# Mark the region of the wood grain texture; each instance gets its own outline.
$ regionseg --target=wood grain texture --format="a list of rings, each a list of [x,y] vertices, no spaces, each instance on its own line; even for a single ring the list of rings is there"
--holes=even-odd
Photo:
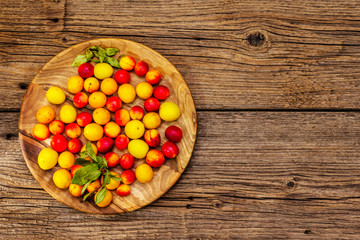
[[[21,100],[25,90],[19,87],[20,83],[29,84],[36,72],[57,53],[74,44],[87,40],[100,37],[115,37],[124,38],[142,43],[160,52],[175,65],[188,83],[198,109],[359,109],[360,86],[357,80],[360,76],[358,68],[360,48],[359,43],[360,21],[358,17],[360,13],[357,0],[341,1],[249,1],[154,1],[103,1],[100,7],[96,1],[61,0],[57,1],[19,1],[1,2],[0,7],[2,14],[0,25],[0,52],[2,79],[9,83],[0,87],[0,92],[11,91],[11,95],[0,95],[0,109],[20,108]],[[6,102],[10,100],[16,104],[10,107]],[[104,14],[99,14],[99,8],[104,10]]]
[[[338,1],[283,0],[277,1],[224,0],[126,1],[105,0],[101,1],[57,0],[31,1],[0,1],[0,124],[0,178],[0,239],[67,239],[76,238],[117,239],[236,239],[240,238],[261,239],[359,239],[359,127],[359,57],[360,9],[358,0]],[[38,185],[25,165],[19,147],[16,124],[22,99],[29,84],[38,70],[54,56],[66,48],[83,41],[100,37],[113,37],[129,39],[153,48],[172,62],[186,80],[193,95],[198,112],[199,129],[193,157],[177,184],[154,203],[140,210],[120,215],[107,216],[86,214],[68,207],[54,199]],[[286,110],[312,109],[312,112],[286,112]],[[280,108],[280,112],[265,111]]]
[[[49,196],[34,179],[25,165],[19,149],[19,144],[16,133],[18,113],[7,113],[0,116],[0,124],[9,126],[7,130],[1,130],[0,153],[3,157],[0,163],[0,223],[2,236],[26,236],[26,238],[91,238],[106,231],[109,238],[151,239],[158,238],[246,238],[274,238],[278,239],[299,238],[358,238],[360,224],[359,213],[360,154],[358,150],[360,135],[360,113],[354,112],[340,113],[318,112],[249,112],[235,113],[199,111],[198,116],[198,134],[193,157],[178,183],[159,199],[147,207],[124,215],[104,216],[85,214],[68,207]],[[5,138],[12,132],[12,137]],[[91,231],[83,230],[91,227]]]
[[[196,136],[196,111],[191,94],[186,83],[174,66],[158,53],[147,47],[131,41],[119,39],[99,39],[81,43],[69,48],[52,58],[39,72],[29,86],[21,108],[19,120],[19,133],[21,146],[26,163],[34,177],[45,190],[56,199],[76,209],[90,213],[108,214],[121,213],[136,210],[154,201],[166,192],[179,178],[189,162],[194,147]],[[158,128],[161,138],[161,145],[165,142],[165,129],[171,125],[176,125],[183,129],[183,139],[177,144],[180,150],[175,159],[169,159],[159,168],[155,168],[153,178],[150,183],[144,184],[137,182],[131,185],[131,194],[126,197],[117,196],[114,190],[112,204],[105,208],[99,208],[92,201],[83,203],[80,198],[73,197],[68,190],[62,190],[56,187],[52,180],[53,173],[61,167],[45,171],[38,166],[37,157],[42,148],[50,147],[51,137],[44,141],[39,142],[31,134],[33,126],[37,123],[36,112],[42,106],[48,105],[54,107],[58,121],[61,107],[67,104],[72,105],[73,94],[67,92],[67,81],[72,76],[77,75],[77,68],[71,67],[72,63],[77,55],[82,54],[91,46],[100,46],[104,48],[114,47],[119,49],[122,54],[130,55],[137,61],[143,60],[148,63],[150,69],[156,69],[162,74],[161,84],[169,88],[170,94],[166,101],[174,102],[181,108],[181,117],[174,122],[165,122]],[[47,89],[52,86],[56,86],[64,90],[68,99],[62,105],[54,105],[48,102],[45,96]],[[131,83],[134,87],[139,83],[145,81],[145,77],[139,77],[131,71]],[[137,98],[130,104],[124,104],[124,108],[128,110],[134,105],[144,106],[144,100]],[[114,147],[113,151],[121,156],[129,151],[120,150]],[[134,169],[144,161],[144,159],[138,159],[135,164]],[[88,141],[82,135],[81,140],[84,144]],[[115,170],[121,175],[121,167]],[[79,114],[83,109],[76,109]]]

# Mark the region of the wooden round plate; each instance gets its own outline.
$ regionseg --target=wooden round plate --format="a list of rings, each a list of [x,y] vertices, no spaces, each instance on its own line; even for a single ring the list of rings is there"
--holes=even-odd
[[[28,88],[22,104],[19,120],[19,137],[25,161],[32,174],[42,187],[53,197],[63,203],[78,210],[90,213],[107,214],[121,213],[135,210],[145,206],[156,200],[173,186],[185,169],[189,161],[195,144],[197,124],[195,106],[189,88],[179,72],[167,59],[155,51],[141,44],[127,40],[110,38],[112,39],[99,39],[87,41],[73,46],[60,53],[48,62],[37,74]],[[166,128],[171,125],[178,125],[183,131],[183,139],[177,144],[180,151],[176,159],[167,159],[162,167],[154,169],[154,176],[151,182],[146,184],[135,181],[131,186],[131,194],[125,197],[120,197],[113,191],[113,202],[106,208],[98,208],[92,200],[83,202],[81,198],[73,197],[68,190],[57,189],[52,180],[52,174],[61,167],[57,166],[47,171],[40,169],[37,163],[37,157],[41,149],[50,146],[51,135],[46,141],[37,141],[31,134],[33,126],[37,123],[36,112],[39,108],[45,105],[51,105],[56,111],[56,119],[59,119],[59,111],[62,105],[54,105],[48,102],[45,96],[48,88],[52,86],[57,86],[63,89],[67,96],[65,104],[72,104],[73,95],[67,91],[67,82],[68,78],[77,74],[77,67],[70,67],[74,59],[78,54],[84,54],[90,46],[100,46],[104,48],[113,47],[118,48],[121,54],[126,54],[134,57],[136,61],[143,60],[149,64],[149,69],[158,69],[162,76],[161,84],[167,86],[170,91],[170,96],[166,101],[171,101],[178,104],[182,113],[179,119],[174,122],[163,122],[158,129],[161,136],[161,146],[166,140],[164,133]],[[131,83],[134,87],[140,82],[145,81],[145,77],[138,77],[131,71]],[[138,98],[132,103],[122,105],[128,110],[133,106],[138,105],[143,106],[143,100]],[[89,106],[83,109],[77,109],[78,113],[82,111],[92,112]],[[120,156],[126,152],[113,148],[115,152]],[[144,159],[136,160],[135,167],[144,162]],[[122,169],[118,166],[112,169],[120,174]],[[87,143],[82,134],[81,141]]]

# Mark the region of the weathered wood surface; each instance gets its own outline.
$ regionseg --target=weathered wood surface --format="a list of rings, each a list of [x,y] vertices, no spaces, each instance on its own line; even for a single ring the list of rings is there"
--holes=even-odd
[[[0,1],[0,155],[0,239],[60,239],[101,237],[107,239],[123,238],[130,239],[175,238],[213,239],[226,238],[273,238],[358,239],[360,235],[359,194],[360,172],[359,157],[360,43],[360,5],[357,0],[341,1],[264,1],[238,1],[188,0],[166,1],[100,1],[58,0],[30,1],[16,0],[12,1]],[[41,67],[54,56],[73,44],[99,37],[115,37],[129,39],[146,45],[161,53],[175,65],[190,87],[198,112],[199,131],[194,153],[189,165],[177,184],[159,200],[140,210],[122,215],[109,216],[89,215],[70,208],[54,199],[39,186],[27,168],[21,154],[17,137],[18,112],[27,86]],[[287,112],[300,109],[312,109],[308,112]]]
[[[36,182],[26,167],[20,152],[18,139],[16,134],[18,113],[1,114],[0,123],[9,127],[1,130],[0,154],[3,156],[0,162],[0,177],[1,189],[0,214],[1,236],[12,236],[19,235],[29,236],[30,232],[45,238],[89,237],[107,232],[109,238],[201,238],[273,237],[277,239],[307,237],[307,233],[314,237],[350,237],[355,238],[359,236],[360,218],[359,214],[360,154],[358,150],[360,135],[360,113],[298,112],[245,112],[237,113],[200,111],[198,115],[199,131],[192,160],[177,184],[161,198],[152,204],[138,211],[116,216],[102,216],[85,214],[70,208],[52,198]]]
[[[360,47],[359,41],[360,31],[360,9],[358,0],[340,1],[251,1],[211,1],[207,0],[197,1],[100,1],[57,0],[51,1],[0,1],[0,49],[2,81],[9,81],[9,84],[0,86],[0,91],[11,91],[12,95],[0,95],[0,109],[19,109],[25,91],[18,84],[29,84],[36,71],[55,55],[71,45],[87,40],[100,37],[119,37],[142,43],[160,52],[174,64],[187,81],[194,96],[196,107],[203,109],[294,109],[301,108],[334,109],[359,109],[360,93],[359,77]],[[10,99],[14,103],[11,107],[8,103]]]

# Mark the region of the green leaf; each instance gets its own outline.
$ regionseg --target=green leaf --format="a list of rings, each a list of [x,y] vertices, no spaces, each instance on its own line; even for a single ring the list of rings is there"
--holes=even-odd
[[[110,178],[115,180],[116,181],[120,181],[118,182],[122,181],[122,178],[120,178],[114,175],[109,172]]]
[[[102,64],[106,58],[106,56],[99,55],[101,56],[99,56],[99,60]]]
[[[110,183],[110,171],[109,173],[108,169],[104,175],[103,183],[102,186],[104,187]]]
[[[99,58],[99,53],[96,51],[92,51],[95,56]]]
[[[89,192],[91,193],[86,193],[88,194],[84,195],[83,200],[84,202],[91,194],[92,196],[93,192]]]
[[[106,47],[105,52],[107,56],[112,56],[116,54],[116,53],[120,51],[116,48],[107,48]]]
[[[91,142],[88,141],[86,144],[86,147],[85,148],[88,153],[94,153],[91,143]]]
[[[73,67],[76,67],[81,65],[82,64],[87,62],[88,61],[86,55],[78,55],[74,60],[72,64]]]
[[[102,188],[97,194],[96,196],[95,203],[96,204],[100,203],[105,197],[107,192],[107,189],[106,188]]]
[[[91,161],[87,160],[83,158],[77,158],[74,163],[74,165],[78,165],[85,166],[91,164]]]
[[[122,178],[119,178],[115,176],[111,176],[111,179],[115,179],[113,180],[120,182],[122,181]]]
[[[82,172],[79,170],[84,168],[81,168],[77,170],[74,175],[71,181],[72,184],[76,184],[80,185],[80,184],[83,180],[82,181],[83,175],[79,172]],[[86,174],[86,171],[84,171],[85,173],[83,174]]]
[[[86,150],[91,159],[92,160],[96,162],[96,154],[95,154],[91,144],[92,143],[88,142],[86,144]]]
[[[80,158],[85,158],[89,156],[88,152],[85,150],[84,152],[80,152],[79,154]]]
[[[102,56],[106,57],[106,53],[105,49],[104,49],[100,47],[98,47],[98,52],[99,56]]]
[[[100,63],[100,61],[96,59],[95,60],[94,58],[90,60],[93,61],[95,63]]]
[[[105,60],[107,56],[106,57],[105,49],[104,49],[100,47],[98,47],[98,57],[101,63],[105,61],[103,60]]]
[[[86,184],[90,179],[88,176],[92,177],[94,173],[95,172],[99,171],[99,177],[100,175],[100,171],[97,164],[92,163],[77,170],[71,181],[71,183],[75,184],[82,185]]]
[[[98,46],[93,46],[88,49],[97,51],[98,50]]]
[[[84,194],[84,193],[89,185],[92,181],[88,181],[83,187],[81,193],[81,195]]]
[[[101,173],[101,171],[99,170],[95,170],[97,171],[92,171],[87,174],[86,177],[83,177],[88,181],[94,181],[100,177]]]
[[[112,66],[118,68],[120,68],[119,62],[114,58],[112,57],[106,57],[106,62],[110,64]]]
[[[96,156],[97,161],[101,168],[107,168],[107,163],[105,158],[104,157]]]
[[[99,55],[103,55],[106,56],[106,53],[104,52],[106,52],[104,48],[99,47],[97,48]]]
[[[91,57],[92,59],[94,55],[92,51],[88,50],[86,51],[86,55],[87,63],[90,59],[91,61]]]

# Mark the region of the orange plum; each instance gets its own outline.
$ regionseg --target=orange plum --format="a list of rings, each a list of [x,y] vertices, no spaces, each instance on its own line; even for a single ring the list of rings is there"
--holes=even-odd
[[[164,164],[165,158],[162,152],[158,151],[160,150],[153,149],[148,152],[146,156],[146,163],[152,167],[160,167]]]
[[[130,110],[130,115],[131,119],[136,120],[141,120],[143,118],[145,113],[143,108],[139,106],[133,106]]]
[[[147,144],[151,147],[157,147],[160,143],[160,136],[159,132],[155,129],[150,129],[152,130],[147,130],[144,135],[144,139]]]

